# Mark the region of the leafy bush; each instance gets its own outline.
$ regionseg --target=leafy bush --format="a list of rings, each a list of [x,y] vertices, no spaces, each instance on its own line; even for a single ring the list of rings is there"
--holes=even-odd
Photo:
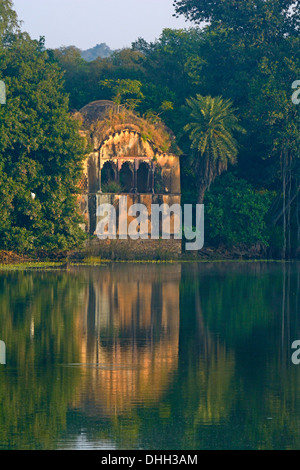
[[[230,246],[237,244],[245,244],[252,245],[259,242],[268,245],[269,237],[266,227],[265,217],[274,196],[272,192],[265,191],[261,192],[257,191],[249,184],[245,180],[236,178],[233,174],[229,173],[219,177],[206,196],[205,201],[205,212],[206,238],[213,243],[223,243]]]
[[[108,193],[117,194],[122,192],[122,187],[118,182],[112,181],[108,181],[108,182],[103,184],[102,187],[102,192],[104,193]]]

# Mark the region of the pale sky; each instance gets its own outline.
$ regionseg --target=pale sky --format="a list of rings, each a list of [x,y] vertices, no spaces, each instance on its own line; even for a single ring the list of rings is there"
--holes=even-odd
[[[171,15],[174,13],[173,0],[13,0],[15,9],[23,23],[22,29],[28,32],[34,40],[45,35],[47,48],[56,48],[62,46],[74,45],[81,49],[87,49],[103,42],[113,49],[117,49],[128,46],[139,37],[152,41],[159,37],[164,28],[188,28],[191,23],[186,23],[183,17],[177,19]]]

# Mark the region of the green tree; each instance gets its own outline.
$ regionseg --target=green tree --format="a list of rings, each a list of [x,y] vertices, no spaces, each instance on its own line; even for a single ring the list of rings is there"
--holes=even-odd
[[[64,72],[64,78],[65,82],[64,86],[65,90],[70,96],[70,109],[79,109],[87,103],[87,93],[89,93],[87,85],[87,77],[89,68],[89,64],[82,58],[80,50],[74,46],[69,46],[54,50],[52,53],[59,63]]]
[[[283,258],[290,258],[299,244],[300,239],[299,200],[299,194],[300,163],[299,159],[300,139],[299,131],[300,121],[299,107],[292,102],[292,84],[295,76],[300,76],[300,62],[296,52],[299,41],[289,40],[289,56],[283,51],[279,51],[276,63],[265,56],[260,62],[256,79],[252,80],[251,87],[249,112],[251,112],[253,122],[257,128],[261,125],[261,131],[257,133],[257,137],[266,142],[269,153],[268,157],[273,163],[275,174],[275,180],[277,192],[277,201],[272,207],[270,215],[272,222],[271,226],[281,225],[283,237],[282,254]],[[297,237],[292,237],[292,230],[296,233]]]
[[[112,98],[118,108],[117,112],[121,111],[120,110],[120,105],[123,104],[131,110],[135,109],[140,103],[144,97],[144,96],[141,90],[142,83],[137,80],[123,79],[118,79],[116,80],[104,80],[99,83],[104,87],[111,88],[113,94]]]
[[[206,229],[209,239],[212,243],[223,243],[229,246],[237,244],[242,244],[253,245],[257,243],[268,244],[269,236],[267,229],[266,219],[266,215],[274,197],[274,193],[266,191],[256,191],[247,181],[237,178],[230,173],[219,178],[212,187],[205,199],[206,215]]]
[[[19,28],[19,24],[16,13],[13,9],[13,4],[12,0],[1,0],[0,7],[0,43],[2,47],[5,43],[5,42],[9,37],[9,35],[20,29]]]
[[[176,12],[196,22],[209,20],[210,24],[205,30],[203,45],[200,53],[201,61],[195,64],[194,75],[198,80],[202,94],[213,94],[217,87],[219,94],[232,100],[239,110],[243,125],[248,131],[246,136],[240,141],[239,175],[259,188],[263,187],[277,191],[277,198],[271,209],[270,217],[277,229],[282,230],[283,236],[282,256],[290,258],[295,252],[300,243],[299,190],[299,106],[294,105],[291,100],[291,85],[300,75],[299,48],[300,2],[289,0],[247,0],[240,2],[233,0],[224,1],[218,0],[205,1],[199,0],[175,0]]]
[[[164,118],[169,126],[175,131],[181,129],[181,112],[180,108],[185,102],[186,97],[195,95],[199,89],[189,76],[190,68],[190,63],[199,56],[199,47],[203,40],[201,31],[197,28],[174,30],[167,28],[162,33],[158,40],[148,43],[141,38],[132,45],[133,49],[144,54],[145,58],[143,64],[144,76],[141,80],[143,84],[143,92],[145,95],[145,99],[143,103],[143,112],[150,108],[159,113],[163,102],[168,101],[174,103],[172,109],[165,113]]]
[[[188,19],[198,23],[204,21],[212,23],[215,26],[226,26],[236,30],[240,36],[257,36],[262,38],[262,34],[266,40],[276,36],[283,31],[290,34],[297,34],[299,29],[300,13],[300,0],[243,0],[243,2],[236,0],[174,0],[174,4],[177,15],[183,15]]]
[[[226,171],[228,167],[228,163],[235,164],[237,159],[238,149],[237,142],[233,136],[234,131],[243,132],[230,100],[225,100],[220,97],[213,98],[209,96],[205,97],[198,94],[196,98],[187,99],[187,103],[190,109],[190,117],[191,121],[185,126],[184,130],[189,133],[192,142],[191,147],[197,151],[197,158],[196,162],[198,175],[198,203],[202,203],[204,199],[205,193],[217,176]]]
[[[63,80],[62,73],[51,54],[45,51],[43,40],[37,41],[31,40],[29,36],[16,30],[3,40],[5,33],[0,37],[1,52],[5,60],[0,62],[0,75],[5,82],[7,90],[7,104],[0,107],[0,196],[2,201],[0,211],[0,248],[31,252],[50,252],[54,250],[67,250],[73,248],[82,240],[84,235],[79,226],[80,219],[75,199],[77,182],[81,176],[82,161],[84,157],[84,142],[79,133],[79,124],[71,118],[68,112],[68,100],[63,90]],[[6,25],[0,30],[5,31],[10,28],[12,17],[15,22],[15,14],[10,10],[11,2],[1,2],[2,18],[6,19]],[[34,199],[30,193],[36,194]]]

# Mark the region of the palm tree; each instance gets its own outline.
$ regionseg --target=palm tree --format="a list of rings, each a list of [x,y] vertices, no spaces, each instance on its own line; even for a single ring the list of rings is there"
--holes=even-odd
[[[191,148],[196,149],[200,157],[196,162],[196,169],[199,176],[199,182],[198,203],[202,205],[206,191],[217,176],[226,171],[228,167],[228,163],[235,164],[238,152],[237,142],[233,136],[233,131],[245,132],[243,128],[239,125],[239,120],[235,115],[231,100],[226,100],[220,97],[202,96],[198,94],[195,98],[191,98],[186,100],[190,110],[190,117],[193,120],[184,127],[184,132],[190,132]]]

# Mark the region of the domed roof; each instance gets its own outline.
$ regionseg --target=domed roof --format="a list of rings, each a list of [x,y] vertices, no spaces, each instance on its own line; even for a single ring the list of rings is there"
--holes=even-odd
[[[94,101],[90,103],[85,106],[79,111],[83,118],[85,124],[90,124],[97,121],[104,119],[109,109],[113,109],[116,110],[117,108],[116,104],[114,102],[107,100],[97,100],[99,101]]]
[[[164,152],[168,152],[173,142],[176,147],[175,153],[178,153],[174,135],[171,130],[167,128],[163,122],[157,116],[157,122],[152,122],[136,114],[131,110],[122,105],[118,106],[112,101],[106,100],[98,100],[90,103],[83,107],[76,115],[81,118],[82,124],[82,129],[93,142],[94,148],[98,149],[100,144],[110,135],[127,130],[139,133],[143,138],[152,142],[159,151]],[[113,114],[108,112],[113,110]]]

